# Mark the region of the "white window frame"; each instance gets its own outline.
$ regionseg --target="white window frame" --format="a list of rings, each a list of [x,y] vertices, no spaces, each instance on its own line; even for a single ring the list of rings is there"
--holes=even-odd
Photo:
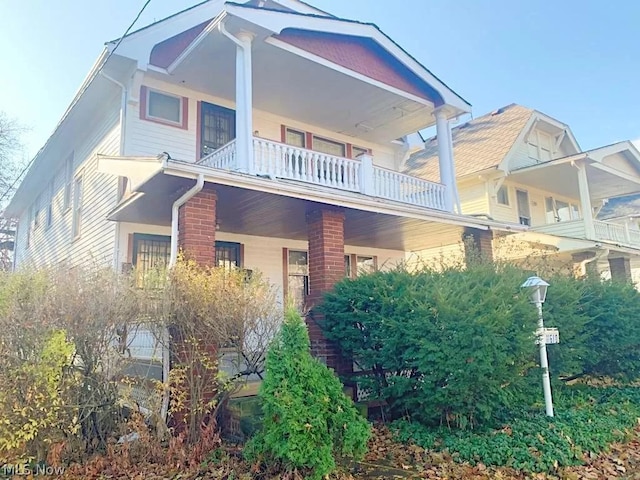
[[[46,209],[45,218],[45,228],[50,228],[53,222],[53,204],[55,193],[54,186],[55,178],[50,181],[48,188],[48,201]]]
[[[74,152],[71,152],[69,156],[66,158],[65,162],[63,176],[64,174],[64,189],[63,208],[63,212],[70,210],[71,204],[71,199],[73,180],[73,172]]]
[[[74,178],[73,187],[73,202],[72,209],[73,213],[72,218],[72,240],[79,238],[81,234],[82,225],[83,187],[84,179],[81,173]]]
[[[496,192],[496,203],[501,206],[510,206],[510,195],[509,188],[508,186],[504,184],[500,186]],[[506,202],[501,202],[500,195],[501,190],[505,193]]]
[[[146,92],[145,112],[144,113],[145,119],[178,127],[184,128],[184,107],[185,97],[169,93],[155,89],[147,87]],[[151,101],[150,103],[151,96],[151,92],[156,94],[174,98],[179,100],[179,118],[178,122],[168,119],[162,117],[158,117],[150,114]]]
[[[33,223],[34,229],[37,229],[40,225],[40,218],[42,203],[42,193],[41,193],[37,195],[37,196],[34,203],[34,218]]]

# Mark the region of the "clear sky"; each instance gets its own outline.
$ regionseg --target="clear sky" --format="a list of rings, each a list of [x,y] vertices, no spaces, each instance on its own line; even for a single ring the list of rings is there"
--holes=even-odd
[[[583,150],[626,139],[640,139],[640,1],[632,0],[309,0],[317,7],[343,17],[373,22],[473,105],[475,117],[513,102],[535,108],[570,125]],[[106,42],[119,37],[137,14],[145,0],[0,0],[0,109],[31,129],[24,137],[26,157],[33,156],[49,136]],[[136,28],[195,4],[198,0],[152,0]]]

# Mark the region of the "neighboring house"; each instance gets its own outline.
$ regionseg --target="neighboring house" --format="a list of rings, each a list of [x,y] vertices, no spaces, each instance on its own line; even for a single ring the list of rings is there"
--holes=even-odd
[[[115,51],[116,41],[108,43],[51,138],[42,149],[4,214],[19,218],[15,255],[16,266],[92,262],[121,270],[135,266],[142,277],[149,268],[174,262],[179,248],[202,264],[261,270],[289,299],[312,304],[340,278],[403,261],[413,252],[458,243],[466,231],[482,236],[491,229],[507,229],[503,223],[453,213],[456,196],[449,121],[471,111],[469,104],[374,25],[338,18],[296,0],[262,0],[242,4],[210,0],[126,36]],[[400,171],[409,151],[408,135],[435,125],[441,141],[433,151],[441,173],[428,180]],[[312,321],[310,327],[315,353],[335,365],[335,359]]]
[[[632,270],[640,259],[640,230],[637,223],[622,224],[602,218],[597,214],[610,199],[640,192],[640,152],[628,141],[582,152],[568,126],[538,111],[513,104],[455,127],[452,131],[458,190],[463,214],[527,227],[527,231],[506,237],[499,235],[493,241],[493,255],[503,258],[522,258],[526,256],[552,253],[555,261],[572,264],[584,273],[587,264],[597,265],[599,272],[608,271],[614,276],[629,278]],[[428,179],[438,178],[439,170],[436,156],[437,138],[425,142],[425,149],[413,153],[404,165],[405,173]],[[424,253],[434,255],[437,249]],[[526,246],[516,246],[515,241]]]

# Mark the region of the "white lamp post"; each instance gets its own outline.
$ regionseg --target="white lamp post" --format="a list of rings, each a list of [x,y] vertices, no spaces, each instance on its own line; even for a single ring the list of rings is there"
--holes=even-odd
[[[549,284],[537,276],[529,277],[520,287],[529,289],[531,296],[531,302],[536,305],[538,313],[538,340],[540,352],[540,360],[542,371],[543,387],[546,412],[547,416],[552,417],[554,416],[548,361],[543,317],[542,312],[542,305],[546,298],[547,288]]]

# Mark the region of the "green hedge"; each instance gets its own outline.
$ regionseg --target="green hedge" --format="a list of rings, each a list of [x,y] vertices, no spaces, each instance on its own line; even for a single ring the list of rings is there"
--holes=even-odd
[[[467,268],[409,271],[403,268],[342,280],[325,298],[321,308],[324,318],[322,326],[326,336],[337,344],[344,355],[352,357],[367,374],[358,378],[359,385],[371,388],[375,397],[385,401],[391,418],[405,417],[426,425],[446,425],[465,429],[499,422],[509,416],[511,410],[529,406],[540,390],[540,376],[538,354],[534,339],[537,322],[536,309],[530,304],[528,293],[519,287],[532,272],[514,266],[476,262]],[[559,275],[547,278],[550,284],[544,309],[545,325],[559,328],[561,344],[548,346],[551,370],[554,381],[586,375],[637,378],[640,371],[640,294],[629,284],[577,279]]]

